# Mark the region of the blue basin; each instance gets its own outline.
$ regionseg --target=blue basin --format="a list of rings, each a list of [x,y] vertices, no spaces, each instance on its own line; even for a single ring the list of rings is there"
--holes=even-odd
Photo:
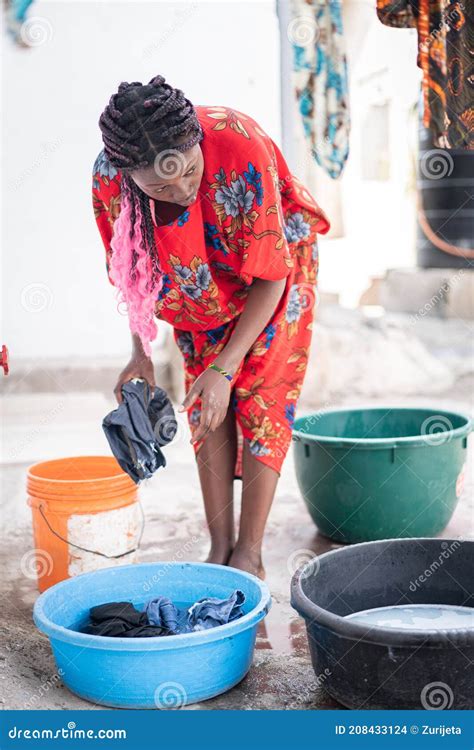
[[[73,693],[95,704],[123,708],[177,708],[218,695],[230,689],[243,679],[251,666],[258,625],[270,609],[271,599],[268,587],[256,577],[230,567],[203,563],[160,562],[116,567],[76,576],[56,584],[41,595],[35,603],[33,616],[36,626],[49,637],[59,674],[63,682]],[[237,588],[245,593],[244,616],[228,624],[208,630],[164,637],[138,638],[103,637],[79,632],[88,619],[91,606],[114,601],[128,601],[140,609],[146,601],[160,595],[168,597],[179,605],[190,604],[206,596],[225,598]]]

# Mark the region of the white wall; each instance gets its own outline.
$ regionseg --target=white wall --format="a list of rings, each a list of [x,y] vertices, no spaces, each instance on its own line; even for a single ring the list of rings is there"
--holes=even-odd
[[[3,113],[3,191],[4,209],[2,302],[4,323],[2,337],[13,357],[126,356],[131,348],[127,319],[117,311],[114,291],[106,277],[103,247],[94,222],[91,201],[91,169],[102,142],[96,120],[120,81],[146,81],[160,72],[197,104],[228,104],[255,117],[275,140],[280,141],[278,29],[273,0],[201,2],[51,2],[35,0],[29,17],[38,17],[38,46],[20,50],[9,40],[4,44]]]
[[[194,103],[231,105],[254,116],[276,141],[280,143],[280,38],[274,0],[179,0],[174,2],[105,0],[52,2],[35,0],[29,16],[40,18],[32,32],[38,44],[30,49],[17,49],[9,39],[4,45],[3,112],[4,150],[3,158],[4,208],[2,304],[5,320],[0,342],[8,344],[12,358],[128,356],[130,343],[127,319],[117,311],[115,292],[106,279],[103,247],[93,219],[90,188],[92,163],[101,147],[97,118],[121,80],[147,81],[159,72],[185,91]],[[345,0],[344,13],[351,78],[351,152],[344,175],[337,184],[325,178],[308,153],[296,107],[293,112],[295,141],[287,156],[299,146],[295,168],[330,215],[334,227],[343,226],[345,233],[340,239],[321,239],[320,289],[339,292],[343,304],[355,305],[372,275],[382,274],[387,267],[414,265],[415,200],[410,184],[416,125],[408,113],[417,95],[420,74],[416,66],[416,35],[408,31],[383,27],[375,15],[374,0]],[[364,177],[363,162],[371,146],[365,127],[372,102],[389,102],[389,123],[387,135],[388,179],[371,180]],[[283,53],[291,60],[291,48],[284,28],[282,34]]]

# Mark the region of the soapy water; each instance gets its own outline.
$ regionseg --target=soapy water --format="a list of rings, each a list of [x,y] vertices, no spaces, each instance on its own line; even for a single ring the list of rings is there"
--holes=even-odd
[[[451,605],[416,604],[412,605],[396,605],[364,610],[347,615],[345,619],[369,626],[376,626],[396,629],[417,630],[445,630],[474,628],[474,609],[467,607]]]

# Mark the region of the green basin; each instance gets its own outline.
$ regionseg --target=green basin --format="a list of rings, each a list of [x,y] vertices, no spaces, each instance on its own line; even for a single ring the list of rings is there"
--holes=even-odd
[[[434,536],[443,530],[452,516],[462,491],[471,419],[462,413],[426,409],[378,407],[324,411],[304,416],[295,421],[293,436],[297,481],[310,514],[321,533],[337,542],[352,543],[391,538]]]

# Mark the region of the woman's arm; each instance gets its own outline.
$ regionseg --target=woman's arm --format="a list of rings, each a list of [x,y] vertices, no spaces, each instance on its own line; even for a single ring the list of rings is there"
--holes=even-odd
[[[227,344],[213,362],[233,375],[240,363],[270,319],[282,296],[286,283],[286,278],[274,281],[255,278],[252,284],[242,313]],[[223,375],[213,370],[206,369],[194,382],[179,410],[183,411],[191,407],[198,397],[202,400],[200,423],[193,436],[192,443],[202,440],[210,431],[214,431],[224,420],[229,404],[231,384]]]
[[[121,390],[124,384],[133,378],[142,378],[147,381],[152,388],[156,385],[155,380],[154,369],[152,360],[145,354],[141,340],[137,334],[132,334],[132,352],[130,360],[119,376],[116,385],[114,389],[114,393],[118,403],[122,402],[123,398]]]

